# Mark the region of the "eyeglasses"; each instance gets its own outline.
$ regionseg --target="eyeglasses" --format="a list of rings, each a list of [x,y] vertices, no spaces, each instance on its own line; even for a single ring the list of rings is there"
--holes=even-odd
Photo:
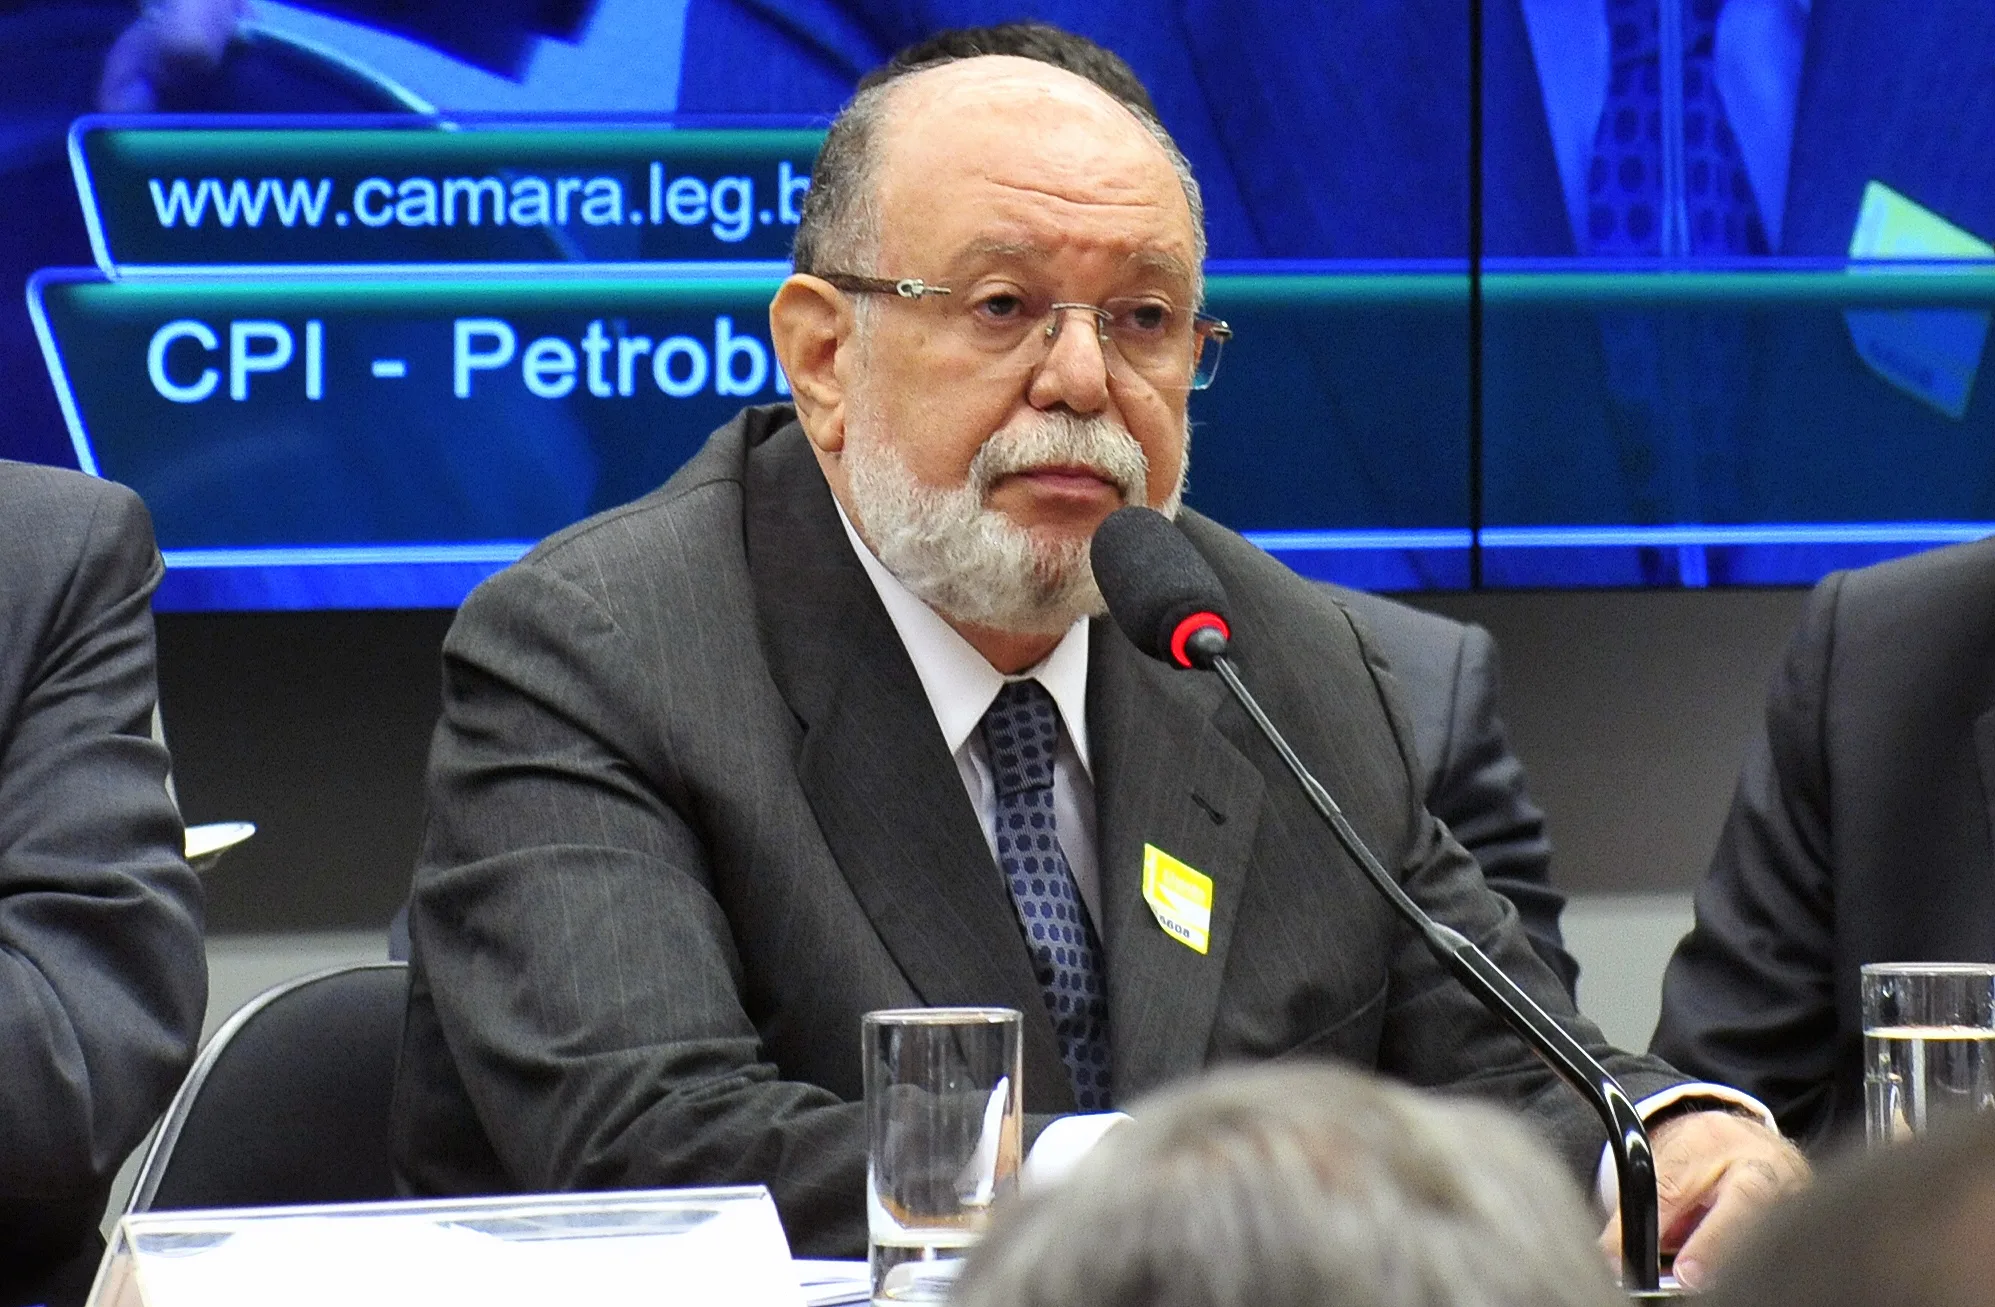
[[[1205,390],[1216,376],[1223,344],[1234,332],[1223,320],[1201,313],[1188,313],[1158,296],[1117,297],[1098,304],[1059,301],[1000,286],[958,298],[955,288],[929,284],[918,278],[892,279],[841,273],[820,273],[820,279],[847,293],[888,295],[910,301],[949,296],[939,303],[952,334],[974,351],[1019,364],[1026,372],[1037,368],[1048,355],[1070,310],[1092,314],[1110,373],[1126,379],[1130,374],[1157,389]]]

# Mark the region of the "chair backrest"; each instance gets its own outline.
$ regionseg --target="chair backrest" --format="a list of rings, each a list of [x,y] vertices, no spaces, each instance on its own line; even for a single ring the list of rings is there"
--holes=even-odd
[[[380,962],[345,966],[286,982],[262,993],[236,1012],[214,1035],[178,1091],[139,1173],[127,1211],[323,1203],[395,1198],[389,1141],[389,1111],[408,988],[406,963]]]

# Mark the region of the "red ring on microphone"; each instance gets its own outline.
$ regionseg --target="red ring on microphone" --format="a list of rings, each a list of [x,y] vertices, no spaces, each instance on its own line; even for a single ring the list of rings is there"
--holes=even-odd
[[[1230,629],[1224,619],[1212,612],[1201,611],[1192,613],[1180,621],[1174,629],[1170,643],[1170,651],[1177,664],[1188,669],[1194,666],[1187,653],[1186,646],[1190,637],[1202,629],[1215,628],[1230,642]]]

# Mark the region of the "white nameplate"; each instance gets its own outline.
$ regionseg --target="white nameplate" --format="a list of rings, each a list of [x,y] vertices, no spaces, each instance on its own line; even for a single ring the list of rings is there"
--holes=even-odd
[[[121,1219],[91,1295],[91,1307],[320,1307],[435,1307],[448,1303],[475,1303],[482,1307],[563,1307],[595,1303],[764,1307],[803,1307],[804,1297],[773,1202],[765,1188],[654,1191],[140,1214]]]

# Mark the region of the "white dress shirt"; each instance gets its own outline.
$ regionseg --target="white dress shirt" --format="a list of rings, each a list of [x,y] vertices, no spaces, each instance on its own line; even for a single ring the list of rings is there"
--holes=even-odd
[[[1056,833],[1090,917],[1100,928],[1101,896],[1096,845],[1096,816],[1088,751],[1085,703],[1090,632],[1088,620],[1076,621],[1045,660],[1015,677],[1003,676],[954,629],[888,571],[859,536],[841,505],[834,500],[845,533],[881,600],[916,671],[996,863],[995,784],[980,726],[983,715],[1007,680],[1037,679],[1052,697],[1063,724],[1055,757],[1054,799]],[[1025,1159],[1021,1179],[1028,1188],[1043,1187],[1061,1180],[1110,1128],[1130,1119],[1124,1112],[1065,1115],[1044,1126]]]
[[[1086,908],[1100,930],[1101,896],[1096,849],[1096,814],[1089,759],[1085,705],[1089,646],[1089,622],[1077,620],[1046,659],[1014,677],[1001,674],[958,632],[891,574],[858,535],[841,506],[838,514],[853,548],[879,596],[916,671],[995,860],[995,784],[979,722],[1003,685],[1012,680],[1036,680],[1051,694],[1062,722],[1054,769],[1055,829]]]

